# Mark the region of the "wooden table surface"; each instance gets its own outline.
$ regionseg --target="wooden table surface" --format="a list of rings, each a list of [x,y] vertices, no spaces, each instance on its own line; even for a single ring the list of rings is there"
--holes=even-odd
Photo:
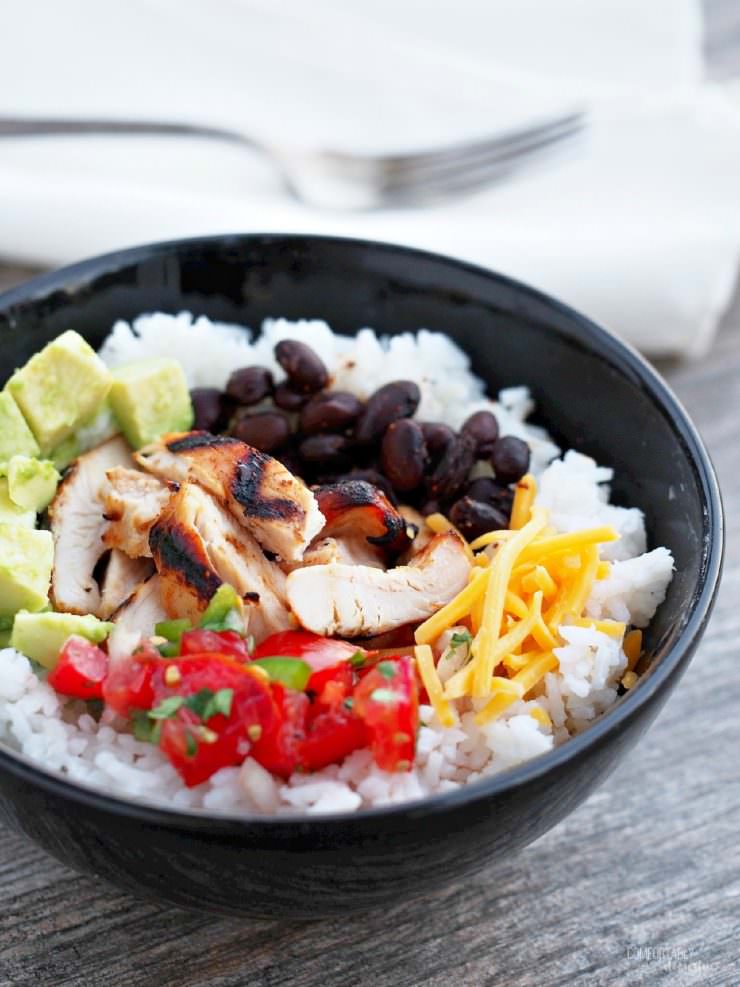
[[[740,982],[740,605],[740,292],[710,355],[696,364],[661,366],[701,430],[720,474],[728,520],[728,549],[721,597],[700,651],[667,708],[627,762],[580,809],[505,866],[487,869],[467,884],[388,911],[321,923],[252,923],[199,916],[143,902],[67,870],[15,833],[0,827],[0,987],[123,987],[129,985],[240,987],[248,984],[334,987],[353,983],[381,985],[445,984],[554,985],[699,984],[729,987]],[[714,75],[740,74],[740,1],[710,0],[707,44]],[[35,272],[0,265],[0,289]]]

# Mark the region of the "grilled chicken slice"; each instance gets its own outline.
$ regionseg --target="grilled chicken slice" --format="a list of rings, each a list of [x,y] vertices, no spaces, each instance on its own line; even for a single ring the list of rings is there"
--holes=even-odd
[[[198,484],[218,499],[265,549],[288,561],[301,559],[306,547],[325,525],[313,494],[303,482],[291,474],[281,463],[236,439],[197,431],[164,436],[160,441],[139,451],[135,458],[142,468],[163,479]]]
[[[303,627],[316,633],[329,636],[351,637],[380,634],[408,623],[422,621],[448,602],[467,585],[471,565],[465,553],[463,542],[455,532],[447,532],[436,536],[409,564],[384,571],[365,566],[354,566],[335,563],[298,569],[288,576],[286,585],[288,601]]]
[[[147,637],[153,636],[155,624],[167,619],[167,613],[164,607],[162,597],[162,586],[159,576],[155,573],[139,585],[123,604],[111,614],[110,619],[117,625],[113,633],[119,636],[137,635]]]
[[[347,480],[314,488],[314,492],[320,511],[327,521],[321,533],[322,538],[350,535],[354,538],[361,535],[369,543],[380,548],[389,555],[395,555],[408,548],[416,532],[380,489],[365,481]]]
[[[132,558],[151,555],[149,544],[149,534],[151,527],[161,513],[171,494],[170,488],[155,477],[137,470],[117,467],[107,472],[101,495],[105,516],[110,522],[102,538],[108,547],[120,549]]]
[[[94,577],[94,570],[106,549],[102,539],[107,523],[104,517],[99,495],[108,470],[118,466],[133,466],[129,448],[122,438],[114,437],[90,452],[79,457],[66,474],[49,509],[49,519],[55,547],[55,556],[52,580],[52,598],[56,610],[81,614],[98,614],[101,600],[99,587]]]
[[[172,498],[150,533],[150,545],[161,580],[164,604],[170,616],[197,619],[222,583],[230,583],[245,600],[250,631],[258,641],[272,633],[290,628],[295,624],[285,601],[285,577],[278,565],[269,561],[256,541],[213,497],[196,484],[184,483]]]
[[[406,521],[416,532],[411,544],[398,560],[400,564],[407,564],[417,554],[427,546],[434,536],[432,529],[427,525],[424,517],[414,508],[408,505],[399,505],[398,509]]]
[[[154,573],[154,565],[150,559],[142,558],[131,558],[122,551],[114,548],[111,552],[101,586],[101,599],[98,616],[105,620],[125,602],[139,586]]]
[[[340,563],[350,565],[364,565],[382,569],[385,568],[383,553],[379,548],[368,543],[362,535],[349,535],[334,537],[319,537],[306,549],[302,561],[297,563],[290,563],[283,566],[285,572],[290,572],[300,567]]]

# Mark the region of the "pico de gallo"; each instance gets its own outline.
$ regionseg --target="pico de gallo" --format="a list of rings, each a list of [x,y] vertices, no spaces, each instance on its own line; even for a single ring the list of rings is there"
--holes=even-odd
[[[221,768],[239,765],[249,756],[274,774],[287,779],[294,771],[311,772],[339,762],[357,749],[369,747],[379,768],[393,772],[410,771],[415,757],[419,699],[415,665],[410,654],[367,651],[351,643],[300,630],[275,633],[256,646],[246,633],[241,601],[231,586],[220,587],[196,628],[187,620],[172,620],[156,625],[154,636],[125,658],[111,659],[104,649],[77,635],[67,640],[47,681],[61,694],[85,700],[97,700],[131,723],[136,738],[158,745],[189,787],[202,783]]]

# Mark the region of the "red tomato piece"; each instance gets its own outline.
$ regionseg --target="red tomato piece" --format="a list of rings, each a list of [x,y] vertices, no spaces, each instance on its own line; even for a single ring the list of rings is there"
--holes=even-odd
[[[102,697],[108,706],[121,716],[128,717],[133,710],[150,710],[154,701],[154,694],[152,688],[152,676],[161,659],[152,657],[149,653],[143,653],[109,663],[108,673],[102,685]]]
[[[180,646],[180,655],[185,655],[209,653],[218,653],[228,655],[240,661],[246,661],[249,656],[245,640],[235,631],[226,631],[218,632],[196,629],[183,633]]]
[[[312,710],[319,711],[323,708],[332,708],[339,705],[347,698],[351,696],[354,682],[354,672],[350,663],[345,661],[340,664],[334,665],[313,673],[308,681],[306,689],[312,696]]]
[[[284,631],[272,635],[264,640],[252,653],[252,658],[260,658],[274,656],[285,656],[299,658],[307,662],[315,672],[349,659],[361,649],[347,642],[328,638],[306,631]]]
[[[354,689],[354,709],[367,725],[374,758],[379,767],[388,771],[405,771],[411,768],[415,755],[416,736],[418,727],[418,691],[413,663],[407,655],[394,659],[386,659],[370,670]]]
[[[165,700],[175,697],[187,699],[207,689],[212,695],[227,688],[232,691],[229,713],[217,712],[203,719],[190,706],[182,705],[170,716],[161,720],[160,746],[188,786],[200,784],[221,768],[240,764],[264,734],[273,734],[280,722],[280,714],[268,683],[228,656],[220,654],[199,654],[163,661],[153,675],[153,689],[155,697],[154,713]]]
[[[47,680],[56,691],[64,695],[84,699],[99,699],[103,697],[102,686],[108,671],[108,656],[104,651],[89,641],[79,636],[72,636],[64,644],[55,667],[48,675]]]
[[[368,730],[364,722],[349,710],[337,706],[318,713],[311,723],[308,732],[300,745],[299,766],[306,771],[314,771],[341,761],[355,750],[368,745]]]
[[[278,718],[271,730],[265,730],[260,738],[252,747],[249,755],[268,770],[284,778],[289,777],[299,764],[301,745],[305,737],[309,700],[306,695],[286,688],[279,683],[271,683],[272,692],[279,714]]]

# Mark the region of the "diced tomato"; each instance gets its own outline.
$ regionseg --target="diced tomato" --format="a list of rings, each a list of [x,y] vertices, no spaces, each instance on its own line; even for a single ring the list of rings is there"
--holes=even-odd
[[[153,675],[154,713],[162,709],[162,702],[177,696],[186,699],[206,690],[214,695],[222,690],[232,690],[228,715],[218,712],[203,719],[190,707],[182,705],[171,715],[161,719],[160,746],[188,786],[200,784],[221,768],[240,764],[264,734],[273,734],[280,722],[280,714],[269,684],[242,664],[223,654],[197,654],[162,662]]]
[[[260,738],[251,748],[250,756],[268,770],[286,779],[298,766],[300,758],[300,747],[305,737],[309,700],[307,695],[286,688],[279,683],[271,683],[272,692],[279,714],[278,719],[270,730],[265,730]]]
[[[418,718],[418,691],[413,663],[407,655],[394,659],[386,659],[370,670],[354,689],[354,709],[367,725],[374,758],[379,767],[388,771],[402,771],[410,769],[414,761]]]
[[[339,705],[318,713],[311,723],[308,731],[300,746],[299,767],[306,771],[313,771],[341,761],[355,750],[368,745],[368,731],[365,723],[352,712]]]
[[[154,695],[152,687],[152,677],[161,659],[150,654],[136,654],[129,658],[110,662],[107,676],[102,684],[102,697],[108,706],[120,715],[126,717],[134,710],[150,710],[154,701]]]
[[[252,652],[252,658],[260,658],[280,655],[300,658],[307,662],[315,672],[349,659],[361,649],[347,642],[328,638],[306,631],[285,631],[269,636]]]
[[[46,678],[50,685],[58,692],[64,695],[84,699],[99,699],[103,697],[102,686],[108,670],[108,656],[104,651],[89,641],[79,636],[72,636],[66,642],[61,651],[56,665]]]
[[[197,629],[184,632],[181,637],[180,650],[181,655],[212,653],[226,654],[240,661],[246,661],[249,656],[245,640],[235,631],[223,631],[219,632]]]
[[[354,678],[354,671],[348,660],[337,664],[312,673],[307,685],[307,690],[312,696],[312,711],[320,712],[323,708],[332,708],[339,705],[352,694]]]

